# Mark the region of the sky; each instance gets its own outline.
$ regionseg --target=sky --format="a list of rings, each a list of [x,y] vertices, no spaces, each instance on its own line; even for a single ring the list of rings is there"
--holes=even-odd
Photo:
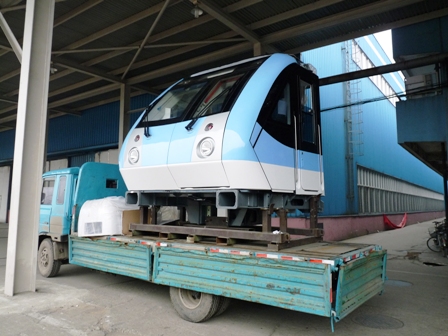
[[[393,58],[392,43],[391,30],[387,30],[382,32],[373,34],[379,43],[380,44],[392,63],[396,63],[395,62]]]

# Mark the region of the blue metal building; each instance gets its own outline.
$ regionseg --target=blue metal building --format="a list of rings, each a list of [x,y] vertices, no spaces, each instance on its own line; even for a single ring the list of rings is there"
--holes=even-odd
[[[442,177],[412,155],[398,144],[397,135],[396,109],[397,95],[404,95],[404,82],[398,73],[393,73],[320,87],[322,129],[325,183],[325,207],[323,215],[374,214],[437,210],[444,210]],[[332,45],[303,53],[302,60],[313,65],[321,78],[391,63],[374,36],[370,35],[362,38]]]
[[[324,215],[373,214],[444,210],[442,177],[414,157],[398,144],[395,105],[397,99],[391,96],[403,93],[404,87],[402,78],[397,74],[387,74],[321,87],[322,131],[325,180]],[[119,102],[114,102],[84,111],[82,116],[67,116],[51,119],[49,123],[48,160],[68,158],[68,166],[78,166],[85,162],[95,160],[95,153],[117,148],[118,138]],[[321,78],[374,66],[391,63],[373,35],[343,43],[339,43],[306,52],[301,55],[303,62],[312,64]],[[13,156],[14,131],[0,132],[0,165],[11,165]],[[148,94],[131,98],[131,110],[141,109],[150,103],[154,96]],[[135,121],[140,113],[136,112],[131,115],[131,124]]]

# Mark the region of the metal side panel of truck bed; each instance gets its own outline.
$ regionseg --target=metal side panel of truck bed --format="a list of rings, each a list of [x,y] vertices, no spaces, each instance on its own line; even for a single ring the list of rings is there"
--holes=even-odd
[[[154,249],[154,259],[153,282],[161,284],[245,300],[328,317],[338,321],[373,296],[382,293],[385,279],[386,252],[380,246],[337,243],[319,243],[285,250],[279,253],[267,252],[262,250],[227,247],[206,246],[199,244],[171,243],[159,243]]]
[[[262,246],[217,246],[211,243],[188,243],[177,241],[162,241],[156,238],[118,236],[97,238],[82,238],[70,235],[70,263],[106,272],[128,276],[160,284],[270,305],[331,318],[331,322],[338,321],[372,297],[382,293],[384,287],[386,267],[386,252],[379,246],[373,245],[338,243],[318,243],[286,249],[279,252],[266,252]]]
[[[152,248],[151,244],[140,244],[140,242],[133,239],[126,239],[117,240],[113,237],[89,238],[83,238],[75,236],[70,236],[69,241],[69,263],[105,272],[127,276],[149,281],[151,280],[152,258]]]

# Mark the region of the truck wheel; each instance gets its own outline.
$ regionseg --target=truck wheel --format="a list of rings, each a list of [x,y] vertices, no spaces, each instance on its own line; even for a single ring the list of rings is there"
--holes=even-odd
[[[54,260],[54,255],[52,243],[50,239],[46,237],[41,243],[39,247],[38,254],[38,269],[40,274],[45,277],[52,277],[57,275],[60,269],[61,264],[61,260]]]
[[[179,315],[185,320],[196,323],[205,321],[212,317],[216,312],[219,306],[220,301],[220,297],[214,295],[175,287],[170,287],[170,297],[174,308]]]
[[[218,316],[225,312],[229,306],[232,300],[231,299],[231,298],[226,297],[223,296],[219,297],[219,303],[215,316]]]

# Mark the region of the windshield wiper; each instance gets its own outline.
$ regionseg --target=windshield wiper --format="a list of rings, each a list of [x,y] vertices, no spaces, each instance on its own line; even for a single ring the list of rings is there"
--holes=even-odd
[[[210,106],[226,93],[230,91],[235,85],[226,88],[215,97],[208,103],[198,112],[196,117],[192,119],[190,123],[185,127],[188,131],[190,131],[199,118],[203,116]]]

